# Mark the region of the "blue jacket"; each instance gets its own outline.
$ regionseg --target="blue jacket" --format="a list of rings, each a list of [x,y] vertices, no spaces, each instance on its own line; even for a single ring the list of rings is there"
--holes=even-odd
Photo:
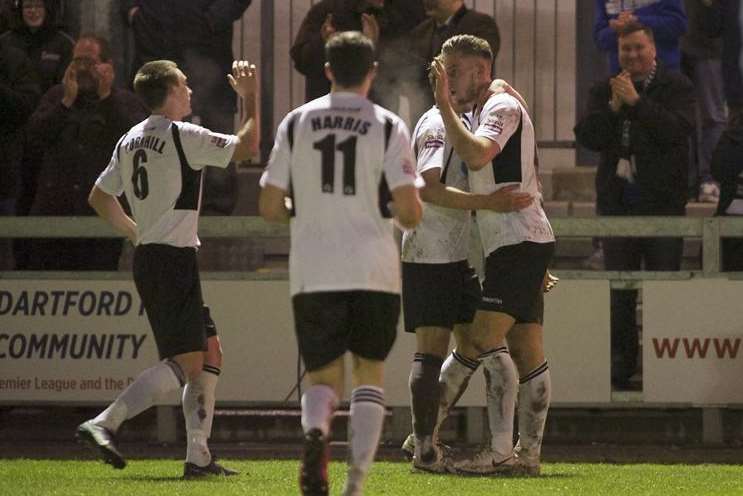
[[[632,10],[640,22],[653,30],[658,58],[665,64],[666,68],[673,70],[679,70],[681,57],[679,43],[680,37],[686,32],[688,21],[683,6],[682,0],[595,0],[595,20],[593,30],[594,41],[599,48],[608,53],[611,74],[616,74],[620,70],[617,57],[618,45],[616,32],[609,26],[609,21],[617,17],[622,10]]]

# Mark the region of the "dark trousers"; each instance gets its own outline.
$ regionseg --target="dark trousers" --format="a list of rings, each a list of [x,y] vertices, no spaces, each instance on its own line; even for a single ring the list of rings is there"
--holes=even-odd
[[[613,271],[676,271],[680,270],[683,245],[683,238],[604,238],[602,242],[604,253],[605,269]],[[639,346],[639,340],[636,316],[637,290],[611,290],[611,346],[612,364],[611,371],[613,384],[623,387],[636,371]]]

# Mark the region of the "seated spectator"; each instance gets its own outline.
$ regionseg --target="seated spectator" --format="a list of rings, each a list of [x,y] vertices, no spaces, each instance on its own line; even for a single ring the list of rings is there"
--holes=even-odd
[[[607,81],[596,84],[591,90],[587,112],[575,127],[576,140],[584,147],[601,153],[596,182],[597,214],[612,216],[644,215],[685,216],[689,151],[689,137],[693,129],[695,97],[692,83],[680,72],[668,70],[657,57],[652,29],[637,23],[627,23],[619,32],[618,47],[621,72]],[[683,238],[605,238],[603,242],[605,270],[680,270]],[[638,330],[636,326],[636,290],[611,290],[612,381],[616,387],[625,388],[636,370],[638,350]]]
[[[618,32],[630,23],[640,23],[650,28],[654,34],[658,59],[664,63],[667,70],[680,70],[681,55],[679,45],[680,38],[687,30],[687,17],[684,11],[682,0],[652,0],[638,1],[612,0],[595,0],[595,20],[593,30],[594,41],[600,50],[607,52],[609,58],[610,74],[616,74],[619,70],[617,47]]]
[[[732,123],[723,134],[712,157],[711,168],[713,176],[720,183],[720,197],[716,212],[717,216],[735,215],[739,216],[743,215],[743,120],[738,119]],[[722,240],[722,271],[743,271],[743,238],[727,238]]]
[[[33,109],[40,94],[39,86],[31,63],[22,51],[15,48],[0,45],[0,216],[15,216],[19,181],[19,173],[22,149],[21,129]],[[9,242],[0,241],[0,270],[12,269]]]
[[[227,74],[231,72],[233,31],[233,23],[241,17],[253,0],[120,0],[120,10],[133,32],[135,45],[134,58],[131,69],[131,81],[139,68],[146,62],[165,59],[174,61],[189,77],[188,82],[192,90],[193,121],[216,132],[232,134],[234,130],[234,117],[236,110],[236,99],[227,81]],[[212,167],[206,169],[202,210],[205,214],[214,213],[227,215],[232,212],[237,202],[237,181],[235,164],[231,164],[227,169]]]
[[[325,58],[324,46],[329,37],[336,32],[347,31],[361,31],[376,44],[379,67],[370,97],[374,102],[396,111],[400,93],[400,84],[397,80],[397,75],[402,69],[403,59],[399,53],[409,50],[407,33],[424,18],[423,8],[420,3],[407,0],[321,0],[311,7],[301,25],[290,51],[295,69],[305,76],[305,100],[309,101],[327,94],[330,89],[330,83],[325,76],[324,68]]]
[[[411,121],[416,122],[419,117],[434,104],[428,81],[429,62],[441,51],[441,47],[448,38],[461,34],[470,34],[488,41],[495,60],[499,51],[500,43],[499,31],[495,20],[491,16],[467,8],[462,0],[424,0],[423,4],[428,18],[415,27],[410,35],[410,44],[408,48],[408,61],[406,69],[410,75],[407,79],[406,92],[409,101]]]
[[[129,91],[113,87],[114,73],[108,42],[94,35],[83,35],[74,46],[73,60],[66,70],[63,83],[52,87],[45,95],[28,122],[28,136],[43,152],[36,194],[31,209],[31,215],[95,215],[87,201],[88,194],[100,172],[106,167],[117,142],[128,129],[145,117],[146,113],[138,99]],[[117,270],[119,257],[122,247],[120,239],[67,239],[34,241],[30,243],[28,265],[31,270]]]

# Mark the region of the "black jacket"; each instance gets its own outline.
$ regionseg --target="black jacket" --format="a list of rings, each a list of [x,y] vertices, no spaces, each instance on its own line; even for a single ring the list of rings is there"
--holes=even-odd
[[[197,49],[205,56],[218,60],[222,71],[229,69],[232,59],[233,22],[240,19],[252,0],[121,0],[120,5],[120,13],[128,21],[128,13],[132,7],[140,7],[132,22],[136,51],[132,69],[133,74],[144,62],[160,59],[168,59],[181,63],[184,50]]]
[[[362,31],[361,14],[365,12],[374,13],[380,25],[380,36],[377,55],[380,66],[374,85],[374,92],[379,93],[377,87],[388,85],[384,90],[390,90],[389,86],[400,66],[404,62],[394,55],[401,51],[410,49],[405,46],[407,34],[425,16],[420,2],[412,2],[408,0],[387,1],[381,11],[372,7],[364,0],[322,0],[310,8],[300,27],[290,51],[296,70],[305,76],[306,101],[312,100],[329,92],[330,84],[324,73],[325,56],[321,28],[327,16],[332,13],[335,31]]]
[[[44,152],[35,196],[31,210],[31,215],[94,215],[87,202],[87,197],[96,179],[108,164],[118,139],[132,127],[146,117],[147,113],[135,95],[127,90],[113,88],[110,96],[104,100],[79,98],[69,110],[61,103],[65,89],[61,84],[53,87],[45,94],[37,109],[30,118],[27,127],[29,139],[35,146]]]
[[[22,51],[9,47],[0,46],[0,199],[16,198],[19,184],[19,169],[23,146],[22,136],[20,131],[26,120],[33,110],[40,95],[39,83],[32,64]]]
[[[499,30],[494,18],[486,14],[475,11],[462,6],[460,10],[454,14],[450,22],[434,40],[434,33],[436,26],[434,19],[428,18],[418,25],[410,34],[410,43],[408,53],[408,62],[405,66],[408,72],[407,81],[412,83],[409,87],[411,91],[410,100],[415,103],[411,109],[411,113],[414,123],[434,102],[432,93],[428,80],[428,69],[433,58],[440,52],[443,41],[455,35],[466,34],[477,36],[488,41],[495,61],[500,47],[500,39]]]
[[[619,113],[613,113],[609,106],[611,93],[608,81],[596,84],[591,90],[587,113],[577,124],[574,129],[577,141],[582,145],[601,154],[596,180],[597,206],[598,213],[602,215],[684,215],[687,198],[687,186],[689,151],[689,138],[694,127],[695,111],[695,95],[692,83],[682,74],[666,70],[659,62],[656,75],[634,107],[624,106]],[[639,200],[635,208],[629,209],[623,203],[625,180],[615,176],[620,155],[623,123],[626,118],[631,122],[630,151],[635,157],[637,169],[636,183],[639,189]]]
[[[714,152],[711,162],[711,171],[714,178],[720,185],[720,196],[717,208],[716,215],[727,215],[726,211],[734,199],[743,199],[743,130],[739,127],[730,127],[722,135]]]

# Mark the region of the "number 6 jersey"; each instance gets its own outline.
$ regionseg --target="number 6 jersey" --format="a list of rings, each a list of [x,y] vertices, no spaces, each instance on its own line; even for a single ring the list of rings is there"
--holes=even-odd
[[[335,92],[310,102],[289,113],[280,124],[268,166],[261,180],[261,186],[271,185],[287,192],[292,201],[290,271],[291,293],[361,290],[400,293],[399,259],[388,205],[391,200],[390,191],[405,185],[422,185],[422,179],[416,174],[410,146],[408,128],[398,116],[354,93]]]
[[[197,236],[198,218],[201,200],[202,169],[206,166],[228,167],[238,137],[213,132],[193,124],[182,122],[174,122],[161,115],[152,115],[135,126],[119,140],[109,164],[96,181],[96,186],[108,194],[118,196],[125,193],[132,210],[132,215],[137,225],[137,244],[159,243],[179,247],[193,247],[201,245]]]

